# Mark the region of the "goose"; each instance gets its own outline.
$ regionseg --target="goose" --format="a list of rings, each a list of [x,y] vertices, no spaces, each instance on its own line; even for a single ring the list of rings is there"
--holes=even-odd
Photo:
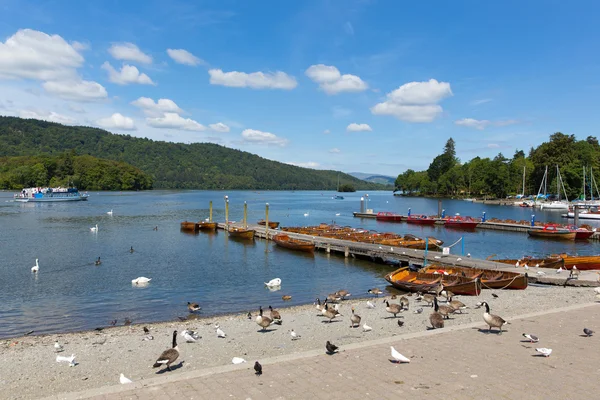
[[[441,293],[444,289],[444,287],[442,282],[440,279],[440,282],[438,286],[436,287],[435,292],[436,297],[441,295]]]
[[[271,318],[264,316],[263,315],[262,305],[259,308],[259,314],[256,318],[256,323],[260,326],[264,332],[268,326],[270,326],[273,321]]]
[[[100,256],[98,258],[94,263],[96,266],[103,264],[102,263]]]
[[[255,374],[259,376],[262,375],[262,366],[257,360],[254,365]]]
[[[119,380],[121,384],[127,384],[132,383],[132,380],[128,379],[130,378],[125,377],[123,373],[120,374],[120,378]]]
[[[351,324],[351,328],[354,328],[355,326],[360,324],[361,318],[360,316],[355,314],[354,306],[353,308],[352,306]]]
[[[299,335],[292,329],[290,332],[291,339],[293,340],[297,340],[301,338],[301,335]]]
[[[458,311],[462,314],[462,311],[468,308],[465,304],[457,300],[453,300],[453,299],[452,295],[449,299],[449,303],[448,304],[455,312]]]
[[[38,273],[39,271],[39,267],[38,260],[36,257],[35,264],[31,269],[32,274],[33,273]]]
[[[589,337],[593,335],[594,331],[591,330],[587,328],[584,328],[583,331],[586,336]]]
[[[367,301],[366,306],[366,307],[370,309],[374,309],[375,307],[375,306],[371,301]]]
[[[398,363],[410,363],[410,359],[404,356],[400,353],[392,346],[391,347],[391,355],[395,362]]]
[[[433,307],[434,300],[435,296],[427,293],[428,294],[425,294],[421,295],[421,300],[425,302],[430,306]]]
[[[321,303],[320,299],[318,298],[317,298],[315,303],[314,303],[316,306],[316,308],[319,312],[323,312],[322,311],[324,307]],[[321,315],[320,313],[319,315]]]
[[[273,279],[272,279],[268,282],[265,283],[266,286],[271,287],[281,286],[282,280],[279,278],[275,278]]]
[[[107,214],[112,216],[113,215],[113,211],[111,208],[111,210],[107,212]]]
[[[158,229],[158,226],[156,226],[152,229],[155,231],[159,230]]]
[[[246,360],[240,357],[233,357],[232,359],[232,363],[235,364],[247,363],[246,362]]]
[[[342,314],[341,314],[337,311],[335,309],[329,308],[327,304],[325,304],[325,306],[323,310],[322,309],[322,313],[325,317],[329,318],[329,323],[337,316],[342,316]]]
[[[409,308],[409,301],[407,297],[403,296],[401,296],[399,300],[399,302],[403,310],[408,310]]]
[[[449,314],[450,314],[454,313],[454,309],[447,305],[439,305],[437,301],[437,298],[434,298],[434,303],[437,307],[436,311],[438,311],[445,319],[449,319]]]
[[[282,298],[283,301],[288,301],[292,299],[292,296],[290,295],[283,295]]]
[[[341,297],[339,296],[335,293],[330,293],[329,295],[328,293],[326,300],[330,302],[337,302],[341,300]]]
[[[133,247],[131,246],[129,251],[130,253],[134,253],[134,251],[135,251]]]
[[[75,361],[75,354],[71,354],[69,357],[57,355],[56,360],[56,362],[68,362],[71,367],[76,365],[77,364]]]
[[[132,280],[132,284],[137,285],[142,285],[146,284],[150,282],[152,278],[143,277],[143,276]]]
[[[363,325],[363,332],[367,332],[372,331],[372,327],[368,326],[365,322]]]
[[[396,318],[398,313],[402,312],[402,306],[399,304],[394,303],[390,304],[387,300],[385,301],[386,305],[386,311],[394,315],[394,318]]]
[[[280,313],[276,310],[272,308],[273,307],[269,305],[270,313],[271,320],[275,323],[279,324],[280,326],[282,323],[282,319]]]
[[[521,335],[530,341],[530,343],[535,343],[539,342],[539,338],[536,336],[532,334],[528,334],[524,333]]]
[[[551,355],[552,351],[552,349],[546,348],[536,348],[536,351],[541,354],[545,357],[549,357]]]
[[[444,327],[444,317],[439,312],[438,304],[437,303],[437,298],[434,302],[434,312],[431,313],[429,319],[432,326],[432,329],[440,329]]]
[[[167,370],[171,371],[170,366],[179,356],[178,346],[176,340],[177,334],[177,330],[173,331],[172,348],[163,351],[154,364],[152,368],[156,368],[165,365],[167,366]]]
[[[189,312],[195,312],[201,310],[201,307],[196,303],[187,302],[187,305]]]
[[[93,232],[98,232],[98,226],[97,223],[94,227],[90,227],[90,231]]]
[[[367,293],[376,295],[376,297],[383,293],[379,288],[368,289]]]
[[[215,324],[216,333],[218,338],[225,338],[226,336],[225,332],[220,328],[219,324]]]
[[[62,345],[60,345],[58,341],[55,341],[54,346],[55,352],[60,352],[64,351],[64,349]]]
[[[331,341],[327,341],[326,344],[326,350],[328,354],[333,354],[338,350],[338,346],[337,346],[333,344],[329,342]]]
[[[339,290],[334,294],[337,296],[341,299],[343,300],[344,299],[351,296],[351,293],[344,289],[340,290]]]
[[[192,330],[184,330],[181,332],[181,336],[187,341],[185,342],[191,343],[195,342],[199,339],[201,338],[198,334],[198,333]]]
[[[488,332],[490,332],[492,327],[498,328],[499,330],[499,334],[503,333],[502,332],[502,326],[506,324],[508,324],[509,323],[502,318],[496,315],[490,314],[490,310],[489,306],[487,302],[483,302],[482,305],[485,305],[486,310],[484,314],[483,315],[484,320],[489,327]]]

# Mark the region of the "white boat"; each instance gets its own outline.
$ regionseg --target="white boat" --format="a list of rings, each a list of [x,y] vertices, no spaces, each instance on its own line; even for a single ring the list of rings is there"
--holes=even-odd
[[[73,187],[66,188],[60,187],[53,188],[47,187],[39,187],[35,188],[24,188],[21,192],[14,194],[14,202],[54,202],[77,201],[84,201],[88,199],[89,195],[86,193],[83,194],[79,193],[78,189]]]
[[[560,201],[553,201],[549,202],[539,203],[541,209],[552,210],[568,210],[569,208],[569,203]]]
[[[600,211],[587,211],[581,210],[579,213],[579,219],[587,219],[600,220]],[[561,215],[564,217],[570,218],[574,218],[575,216],[573,211],[570,211],[566,214]]]

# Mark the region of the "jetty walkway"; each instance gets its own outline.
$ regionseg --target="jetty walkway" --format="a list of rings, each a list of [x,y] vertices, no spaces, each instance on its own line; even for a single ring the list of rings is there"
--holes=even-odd
[[[600,332],[600,303],[588,303],[511,318],[502,334],[488,333],[484,321],[441,329],[394,336],[345,346],[343,342],[336,342],[341,351],[334,355],[325,355],[325,348],[261,360],[264,375],[256,377],[251,364],[230,365],[189,372],[174,371],[159,377],[126,385],[113,386],[50,397],[50,399],[119,399],[221,399],[242,400],[275,399],[281,400],[302,399],[347,400],[408,398],[417,399],[588,399],[597,391],[598,369],[600,362],[600,352],[596,351],[600,334],[586,338],[582,331],[584,326]],[[412,360],[409,364],[398,364],[390,361],[390,345]],[[523,332],[535,334],[540,338],[540,343],[530,343],[521,336]],[[539,356],[535,350],[539,346],[553,349],[550,357]],[[480,313],[481,309],[468,312]]]

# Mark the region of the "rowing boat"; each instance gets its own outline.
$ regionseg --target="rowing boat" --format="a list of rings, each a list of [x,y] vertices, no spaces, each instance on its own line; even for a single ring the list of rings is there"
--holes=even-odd
[[[292,238],[285,234],[277,234],[272,237],[272,240],[279,246],[290,249],[307,252],[313,253],[315,249],[315,244],[311,242],[303,240],[297,239]]]
[[[600,269],[600,255],[592,256],[573,256],[565,254],[559,254],[558,256],[564,263],[564,267],[569,270],[576,266],[578,270],[591,270]]]
[[[541,229],[530,229],[526,232],[528,232],[529,236],[534,237],[547,239],[562,240],[575,240],[576,236],[576,232],[570,230],[559,226],[555,224],[547,224]]]
[[[520,259],[503,259],[489,260],[492,261],[512,265],[516,267],[524,267],[526,266],[544,268],[557,269],[565,266],[564,261],[561,257],[557,256],[553,256],[545,258],[534,258],[527,256]]]
[[[243,239],[252,239],[254,238],[255,230],[236,227],[230,227],[228,232],[229,232],[230,237],[238,238]]]
[[[280,223],[275,221],[269,221],[269,223],[268,224],[270,229],[274,229],[278,228]],[[259,220],[257,223],[257,224],[262,226],[266,226],[266,221],[264,220]]]
[[[391,285],[400,290],[411,292],[436,292],[443,284],[443,289],[451,291],[457,295],[471,295],[478,296],[481,292],[481,281],[477,278],[473,279],[455,275],[431,274],[411,271],[408,267],[403,267],[386,275],[385,278]]]
[[[197,229],[197,225],[195,222],[183,221],[185,222],[181,222],[180,229],[183,230],[187,231],[191,231],[195,232]]]
[[[473,279],[479,277],[483,288],[502,289],[509,289],[522,290],[527,288],[528,284],[528,275],[509,271],[497,271],[455,266],[430,265],[421,270],[421,272],[434,274],[453,275],[457,275]]]

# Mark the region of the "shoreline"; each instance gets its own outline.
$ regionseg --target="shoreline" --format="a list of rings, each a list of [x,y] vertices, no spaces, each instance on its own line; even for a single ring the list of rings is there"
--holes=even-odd
[[[342,346],[426,331],[432,309],[424,303],[415,302],[414,296],[408,296],[411,308],[393,319],[385,310],[384,297],[368,299],[375,304],[374,310],[366,307],[367,299],[351,299],[340,302],[341,319],[328,323],[317,311],[314,305],[304,305],[279,308],[283,321],[282,325],[272,325],[263,333],[254,320],[258,310],[252,310],[253,319],[249,321],[245,312],[215,316],[203,316],[186,322],[174,321],[105,328],[101,331],[85,331],[35,336],[24,336],[0,341],[0,353],[5,361],[0,367],[0,385],[11,398],[24,400],[117,385],[120,372],[136,383],[160,376],[170,376],[215,367],[232,365],[232,357],[243,357],[249,367],[256,360],[311,351],[322,351],[326,340]],[[463,315],[457,314],[446,320],[446,328],[472,323],[484,325],[481,309],[473,309],[477,302],[488,301],[493,312],[510,321],[510,317],[595,301],[594,292],[591,288],[530,287],[523,291],[486,290],[478,297],[456,296],[470,308]],[[161,352],[169,348],[173,330],[178,330],[179,359],[173,364],[182,366],[163,375],[151,366]],[[68,363],[57,363],[54,348],[55,339],[64,347],[63,356],[76,355],[77,366],[69,367]],[[186,343],[180,333],[185,329],[195,329],[201,337],[196,343]],[[362,319],[359,328],[350,328],[351,306]],[[226,334],[226,338],[218,338],[214,326],[217,322]],[[154,339],[145,342],[144,326],[148,327]],[[302,336],[299,340],[291,340],[290,329]],[[363,333],[362,323],[367,323],[373,330]],[[404,325],[400,328],[395,320],[403,321]],[[424,308],[422,313],[413,313],[418,308]],[[491,297],[494,292],[499,298]]]

